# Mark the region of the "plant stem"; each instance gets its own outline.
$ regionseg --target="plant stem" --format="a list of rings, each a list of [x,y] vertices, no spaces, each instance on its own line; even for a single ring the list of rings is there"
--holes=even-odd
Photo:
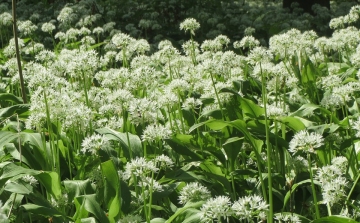
[[[314,204],[315,205],[316,219],[319,219],[320,218],[320,214],[317,200],[316,192],[314,183],[313,179],[312,166],[311,160],[311,156],[312,155],[308,154],[308,158],[309,168],[311,184],[312,191]]]
[[[16,21],[17,23],[16,14],[16,1],[14,0],[12,0],[12,7],[13,25],[13,31],[15,44],[16,56],[19,73],[20,82],[21,88],[22,97],[24,105],[25,104],[27,104],[27,99],[25,87],[24,83],[24,79],[22,73],[22,68],[21,64],[19,48],[18,39],[17,26]]]
[[[265,113],[265,127],[266,137],[267,157],[268,179],[268,187],[269,199],[268,201],[269,207],[268,222],[271,223],[273,222],[273,203],[272,184],[272,159],[272,154],[269,137],[269,130],[267,114],[267,96],[266,85],[265,87],[266,81],[265,74],[262,72],[261,63],[260,64],[261,73],[262,79],[262,89],[263,101]]]

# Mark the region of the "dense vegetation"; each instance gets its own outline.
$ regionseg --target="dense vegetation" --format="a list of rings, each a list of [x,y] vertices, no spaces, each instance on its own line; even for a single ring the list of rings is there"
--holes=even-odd
[[[359,150],[360,146],[360,36],[359,23],[360,7],[353,2],[331,2],[331,9],[315,5],[312,14],[305,13],[294,3],[291,9],[282,9],[282,2],[248,1],[179,1],[148,1],[84,0],[67,3],[60,1],[18,1],[17,8],[20,57],[17,57],[15,40],[12,28],[11,1],[0,3],[0,222],[116,222],[125,223],[148,222],[156,223],[205,222],[345,222],[352,223],[360,220]],[[25,91],[21,86],[22,73]]]

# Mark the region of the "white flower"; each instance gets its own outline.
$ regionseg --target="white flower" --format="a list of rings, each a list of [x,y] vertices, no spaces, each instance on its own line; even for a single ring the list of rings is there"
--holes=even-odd
[[[126,164],[124,173],[123,174],[123,179],[128,180],[126,179],[130,179],[132,175],[139,177],[147,177],[145,176],[152,172],[156,173],[159,169],[156,167],[154,162],[152,161],[146,161],[145,158],[141,157],[140,158],[136,157],[138,158],[133,159],[129,162]]]
[[[275,218],[276,222],[281,223],[301,223],[301,222],[300,218],[296,215],[288,214],[284,214],[280,213],[275,216]]]
[[[180,192],[179,201],[180,204],[185,204],[189,201],[200,201],[209,199],[211,196],[210,192],[208,189],[197,182],[191,182],[182,188]]]
[[[32,186],[36,186],[38,183],[37,179],[34,177],[30,175],[26,175],[21,178],[24,182],[25,182],[31,185]]]
[[[308,153],[315,153],[315,149],[318,148],[324,144],[323,141],[324,141],[323,136],[319,134],[314,132],[310,133],[304,130],[299,131],[301,132],[296,133],[291,141],[290,140],[289,147],[289,152],[293,153],[294,154],[299,151],[302,151]]]
[[[193,18],[189,18],[185,19],[181,24],[180,22],[180,30],[190,31],[191,34],[194,35],[195,35],[195,32],[194,31],[200,28],[200,24]]]
[[[81,145],[82,146],[81,151],[84,155],[86,152],[90,152],[91,154],[95,154],[99,151],[97,150],[104,150],[110,147],[111,146],[110,143],[106,137],[102,135],[96,134],[93,135],[89,137],[86,137],[83,141]]]
[[[230,204],[231,206],[230,198],[226,196],[219,196],[217,197],[208,199],[202,206],[200,210],[201,212],[201,222],[213,222],[213,220],[218,220],[216,221],[221,222],[221,219],[228,219],[228,217],[232,215],[233,211],[231,209]]]
[[[142,221],[142,220],[141,216],[137,215],[129,215],[127,216],[126,216],[119,220],[117,223],[141,223]]]
[[[233,47],[237,49],[239,48],[243,48],[243,49],[247,48],[252,49],[255,47],[259,46],[260,44],[260,42],[252,36],[246,36],[242,38],[241,41],[235,41],[233,45],[235,46]]]
[[[57,20],[61,22],[66,23],[70,22],[75,16],[75,13],[73,13],[73,9],[69,7],[64,7],[60,12],[57,18]]]
[[[247,220],[248,222],[252,222],[253,218],[260,219],[258,218],[263,218],[266,216],[266,212],[268,209],[268,205],[263,199],[263,198],[257,195],[249,195],[251,196],[246,196],[241,198],[232,205],[232,209],[237,217],[241,220]]]
[[[152,191],[156,191],[159,192],[163,191],[162,185],[154,179],[150,177],[144,177],[144,176],[139,178],[139,182],[138,182],[140,187],[149,189],[152,188]]]
[[[93,29],[92,33],[97,34],[95,35],[99,35],[103,33],[104,31],[105,30],[101,27],[97,27]]]
[[[55,28],[55,27],[56,26],[51,23],[44,23],[41,28],[42,31],[47,33],[51,33]]]
[[[131,44],[135,43],[136,40],[128,35],[123,33],[118,33],[114,35],[111,40],[112,42],[116,47],[120,49],[125,48]]]
[[[33,24],[30,20],[26,20],[28,21],[20,22],[19,23],[18,28],[20,33],[21,33],[25,36],[30,36],[37,28],[37,26]]]
[[[161,166],[159,167],[163,169],[172,168],[174,164],[174,162],[170,159],[171,158],[163,154],[161,155],[156,157],[154,160],[156,164],[156,166]]]
[[[195,109],[202,105],[202,101],[199,99],[194,98],[190,97],[191,98],[186,98],[182,105],[183,108],[186,108]]]
[[[143,133],[142,138],[143,141],[156,142],[161,140],[166,139],[170,137],[172,133],[170,129],[168,129],[164,126],[160,124],[153,124],[146,126],[146,127]]]

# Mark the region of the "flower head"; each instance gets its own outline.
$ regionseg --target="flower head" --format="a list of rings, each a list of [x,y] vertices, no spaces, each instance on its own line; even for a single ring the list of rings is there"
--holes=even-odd
[[[185,204],[189,201],[197,201],[206,200],[210,198],[211,196],[210,192],[208,189],[197,182],[191,182],[182,188],[180,192],[179,201],[180,204]]]
[[[214,218],[216,221],[221,222],[221,219],[226,219],[233,214],[230,206],[231,202],[230,203],[230,198],[226,196],[219,196],[217,197],[208,199],[202,206],[200,210],[201,212],[201,222],[213,222]]]
[[[252,219],[255,218],[259,219],[260,218],[263,220],[262,218],[266,217],[266,212],[268,209],[268,205],[263,199],[263,198],[257,195],[253,195],[249,196],[246,196],[242,198],[241,198],[232,205],[232,209],[237,217],[241,220],[247,220],[248,222],[252,222]]]
[[[92,154],[96,154],[98,150],[102,149],[103,150],[109,147],[110,147],[110,143],[106,137],[102,135],[96,134],[93,135],[85,138],[82,143],[82,147],[81,152],[85,154],[86,152],[90,152]]]
[[[307,153],[315,153],[315,149],[318,148],[324,144],[323,141],[324,141],[323,136],[319,134],[314,132],[310,133],[304,130],[302,130],[294,135],[293,139],[290,141],[289,146],[289,152],[293,153],[293,154],[299,151],[303,151]]]
[[[185,32],[190,31],[191,34],[194,35],[195,35],[195,32],[194,31],[200,28],[200,24],[193,18],[188,18],[184,20],[180,25],[180,30],[185,30]]]
[[[138,223],[142,222],[142,220],[141,216],[137,215],[129,215],[127,216],[126,216],[119,220],[118,223]]]

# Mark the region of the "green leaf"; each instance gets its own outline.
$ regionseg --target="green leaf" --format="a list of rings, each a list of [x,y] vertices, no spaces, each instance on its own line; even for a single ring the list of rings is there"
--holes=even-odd
[[[339,122],[338,118],[331,112],[328,110],[320,106],[315,104],[309,103],[310,104],[305,104],[301,106],[298,110],[288,115],[291,116],[300,116],[298,117],[312,116],[314,111],[317,110],[318,110],[324,115],[326,115],[332,118],[332,121],[336,124],[340,123]]]
[[[7,131],[0,131],[0,149],[1,149],[8,143],[13,142],[16,138],[17,140],[18,134],[13,132]]]
[[[120,182],[117,171],[111,159],[110,161],[102,162],[101,167],[102,173],[105,178],[106,184],[104,185],[108,188],[105,189],[106,193],[105,198],[107,198],[108,207],[109,211],[108,215],[110,219],[110,221],[114,219],[115,217],[119,215],[121,208],[121,201],[119,198]]]
[[[16,105],[12,105],[14,106],[7,107],[0,109],[0,119],[7,118],[15,114],[16,113],[20,116],[26,112],[28,112],[30,107],[30,105],[28,104],[18,104]]]
[[[171,138],[173,139],[165,139],[166,143],[177,153],[181,155],[187,156],[190,157],[195,160],[199,160],[202,158],[197,154],[195,153],[189,148],[190,147],[175,137]]]
[[[215,130],[220,130],[229,125],[229,124],[225,122],[222,120],[215,119],[212,119],[196,124],[190,127],[189,132],[191,132],[196,129],[204,125],[208,126],[210,129]]]
[[[42,172],[36,176],[36,177],[46,189],[47,191],[48,192],[56,198],[60,198],[62,196],[60,179],[57,173],[56,172],[52,172],[46,171],[47,172]]]
[[[93,214],[98,221],[102,223],[110,223],[109,220],[102,209],[97,201],[96,195],[94,194],[90,194],[92,195],[83,195],[75,198],[75,202],[76,202],[82,206],[87,211]]]
[[[184,206],[184,207],[177,209],[177,210],[169,219],[164,222],[166,223],[170,223],[175,220],[178,216],[185,212],[187,209],[192,208],[198,208],[202,206],[205,202],[206,201],[199,201],[194,203],[192,202],[187,202]]]
[[[46,217],[61,216],[63,216],[63,214],[57,210],[55,208],[42,206],[34,204],[29,203],[21,206],[23,208],[27,211],[34,214]],[[71,220],[71,218],[67,218],[70,220]]]
[[[346,217],[340,216],[335,216],[335,215],[333,216],[325,217],[311,221],[311,223],[358,223],[358,222],[352,219]]]
[[[22,98],[20,97],[15,96],[14,94],[8,93],[0,93],[0,101],[8,101],[13,102],[17,104],[22,104],[23,102]]]
[[[141,157],[143,156],[143,152],[142,145],[140,138],[136,135],[134,135],[130,133],[128,133],[130,144],[130,146],[129,146],[127,137],[127,133],[124,133],[113,130],[109,128],[105,127],[105,128],[96,129],[95,131],[106,136],[111,140],[116,140],[120,142],[121,146],[125,149],[124,153],[129,160],[130,158],[130,153],[129,155],[130,148],[134,157]]]
[[[306,127],[303,122],[296,117],[293,117],[290,116],[282,118],[281,117],[280,121],[291,129],[295,131],[296,132],[298,132],[305,129]]]
[[[5,162],[0,164],[0,174],[1,172],[0,180],[7,180],[14,177],[18,178],[24,175],[36,175],[41,172],[34,170],[25,168],[9,162]]]
[[[290,195],[294,193],[297,188],[302,185],[307,183],[311,183],[310,179],[306,179],[308,180],[304,180],[298,183],[293,184],[291,190],[292,191],[288,191],[284,198],[283,210],[285,210],[285,208],[290,198]]]
[[[20,135],[24,143],[26,142],[33,146],[32,154],[33,154],[37,161],[41,166],[43,170],[48,170],[51,168],[50,165],[50,160],[46,157],[51,157],[50,148],[48,144],[44,145],[40,133],[25,132],[21,132]]]
[[[259,117],[264,115],[265,113],[264,108],[263,108],[256,104],[252,101],[251,100],[240,97],[239,98],[241,104],[241,108],[243,111],[244,118],[245,117],[254,118],[259,118]]]
[[[8,191],[14,193],[25,195],[31,194],[33,191],[33,187],[29,184],[21,181],[19,182],[13,181],[8,183],[7,183],[4,188],[5,191]]]
[[[95,192],[91,186],[91,183],[89,179],[85,180],[66,180],[62,181],[63,184],[68,195],[68,199],[72,201],[74,198],[85,194],[91,194]]]

